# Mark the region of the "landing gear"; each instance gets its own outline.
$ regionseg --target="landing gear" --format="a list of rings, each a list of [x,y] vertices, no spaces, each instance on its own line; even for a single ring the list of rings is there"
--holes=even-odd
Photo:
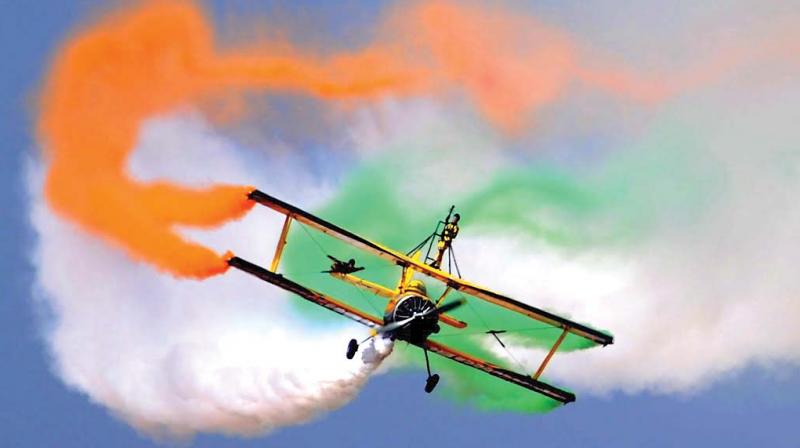
[[[348,344],[347,351],[346,355],[347,359],[353,359],[353,358],[359,347],[358,343],[355,339],[351,339]]]
[[[425,387],[424,389],[426,393],[431,393],[435,388],[438,383],[440,378],[438,374],[433,374],[427,378]]]
[[[431,393],[435,388],[438,383],[440,378],[438,374],[431,374],[428,353],[427,349],[422,348],[424,352],[426,363],[426,367],[428,375],[424,389],[426,393]]]

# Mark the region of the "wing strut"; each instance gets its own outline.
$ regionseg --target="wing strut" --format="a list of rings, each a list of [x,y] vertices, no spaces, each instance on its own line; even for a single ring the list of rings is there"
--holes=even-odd
[[[541,375],[554,354],[557,350],[563,341],[565,337],[569,331],[569,329],[565,327],[555,343],[552,347],[535,373],[532,377],[534,380],[538,380]]]
[[[281,232],[280,237],[277,244],[274,256],[272,261],[270,270],[274,273],[277,271],[283,251],[287,241],[287,238],[292,219],[292,214],[287,212]]]

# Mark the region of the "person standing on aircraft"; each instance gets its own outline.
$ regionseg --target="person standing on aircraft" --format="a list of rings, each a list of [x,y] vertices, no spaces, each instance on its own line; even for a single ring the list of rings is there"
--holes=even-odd
[[[460,214],[455,213],[452,220],[445,225],[442,236],[442,240],[448,245],[455,239],[459,231],[458,223],[460,219]]]
[[[460,215],[457,213],[454,215],[452,220],[447,222],[444,227],[441,237],[438,243],[438,248],[440,253],[444,251],[451,246],[452,242],[458,234],[460,229],[459,228],[458,223],[460,219]]]
[[[452,220],[448,219],[445,224],[437,244],[437,256],[431,266],[439,268],[443,259],[444,254],[451,246],[453,240],[455,239],[459,232],[458,222],[460,221],[460,215],[456,212],[453,216]]]

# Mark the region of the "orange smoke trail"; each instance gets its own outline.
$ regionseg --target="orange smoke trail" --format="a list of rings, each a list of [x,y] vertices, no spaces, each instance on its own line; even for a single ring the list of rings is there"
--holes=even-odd
[[[591,52],[564,31],[547,25],[532,17],[507,10],[443,1],[433,1],[420,4],[405,14],[398,24],[404,35],[413,36],[411,43],[422,53],[429,53],[439,75],[463,86],[487,119],[509,134],[521,130],[540,109],[558,100],[574,84],[580,84],[626,99],[648,105],[657,104],[713,77],[712,73],[720,73],[723,65],[715,62],[691,69],[679,76],[663,74],[644,76],[623,65],[589,56]]]
[[[539,22],[533,18],[516,15],[501,10],[459,5],[447,2],[434,2],[424,4],[412,11],[406,24],[415,27],[417,31],[409,34],[416,36],[417,44],[431,52],[444,75],[465,87],[486,117],[506,131],[519,130],[527,121],[529,114],[554,101],[565,87],[576,64],[576,56],[574,46],[566,34]]]
[[[253,204],[245,198],[250,187],[220,185],[202,189],[191,189],[168,183],[143,184],[127,174],[127,162],[136,140],[139,126],[145,118],[186,104],[248,88],[291,90],[327,97],[372,95],[391,88],[397,91],[410,87],[418,76],[400,67],[383,52],[371,50],[318,62],[299,56],[259,49],[259,54],[241,53],[219,54],[214,51],[211,28],[197,8],[189,2],[151,3],[108,19],[71,39],[57,58],[43,93],[39,132],[47,149],[49,169],[44,192],[52,208],[91,232],[127,249],[131,256],[180,277],[203,278],[226,271],[226,261],[209,249],[181,238],[174,230],[175,225],[210,227],[242,216]]]
[[[150,2],[106,19],[69,40],[56,59],[43,90],[39,129],[50,164],[44,193],[52,208],[83,228],[127,250],[130,255],[179,277],[203,278],[226,271],[227,265],[219,255],[176,234],[174,226],[212,227],[243,216],[252,205],[245,194],[251,187],[219,185],[197,190],[169,183],[141,183],[128,174],[127,163],[143,119],[184,106],[238,94],[248,89],[287,91],[326,98],[367,97],[388,93],[399,95],[440,91],[453,84],[464,86],[487,118],[507,132],[520,129],[532,113],[557,99],[573,77],[593,78],[578,65],[575,46],[566,34],[530,19],[501,11],[443,2],[415,5],[393,22],[400,24],[401,36],[384,45],[373,45],[359,52],[338,55],[325,59],[311,58],[281,47],[260,46],[247,51],[217,52],[213,45],[213,30],[197,6],[187,1]],[[632,84],[637,91],[648,90],[641,82],[617,77],[611,83],[595,82],[621,94]]]

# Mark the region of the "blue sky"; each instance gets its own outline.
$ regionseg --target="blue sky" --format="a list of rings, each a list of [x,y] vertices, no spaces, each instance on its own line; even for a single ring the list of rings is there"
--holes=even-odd
[[[375,377],[354,402],[309,424],[282,429],[265,437],[250,439],[203,435],[192,441],[195,447],[258,446],[305,446],[331,443],[335,446],[364,446],[378,443],[388,446],[484,446],[490,443],[514,447],[539,443],[548,446],[655,447],[660,446],[760,446],[793,447],[800,445],[800,434],[795,421],[800,412],[800,375],[794,370],[779,367],[768,371],[754,368],[721,379],[711,387],[687,396],[640,395],[628,396],[617,393],[601,398],[582,393],[578,402],[547,415],[490,414],[467,409],[427,395],[422,391],[423,373],[395,373]],[[0,39],[6,63],[0,77],[3,102],[1,130],[5,147],[0,151],[3,188],[2,247],[3,297],[0,303],[0,351],[3,361],[0,401],[0,441],[7,447],[85,447],[89,446],[138,447],[163,445],[141,435],[78,392],[69,391],[52,373],[40,333],[48,314],[30,298],[33,275],[29,253],[34,236],[27,222],[27,205],[22,174],[25,161],[33,152],[31,99],[52,52],[61,38],[93,10],[93,1],[55,2],[38,1],[11,3],[0,18]],[[333,29],[349,29],[336,19],[336,8],[328,7]],[[375,9],[359,19],[368,19]]]

